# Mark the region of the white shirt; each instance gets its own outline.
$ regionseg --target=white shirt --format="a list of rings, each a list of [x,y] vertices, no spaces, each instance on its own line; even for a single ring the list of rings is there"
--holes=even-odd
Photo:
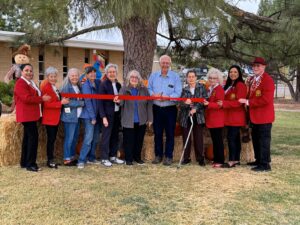
[[[193,96],[195,92],[195,88],[190,88],[190,91]]]
[[[79,118],[82,112],[82,107],[77,107],[77,118]],[[77,85],[72,85],[73,88],[76,94],[79,94],[80,92],[80,91]]]
[[[114,95],[118,95],[118,91],[116,86],[116,82],[112,82],[113,89],[114,93]],[[119,107],[116,103],[115,106],[115,111],[114,109],[115,112],[119,111]]]

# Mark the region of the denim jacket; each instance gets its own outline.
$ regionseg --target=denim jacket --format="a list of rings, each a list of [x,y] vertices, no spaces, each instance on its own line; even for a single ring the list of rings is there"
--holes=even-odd
[[[79,107],[83,107],[84,106],[84,102],[83,100],[79,100],[75,98],[70,98],[70,100],[69,104],[66,104],[62,106],[61,121],[65,122],[76,123],[78,122],[77,112],[77,108]],[[75,93],[75,92],[71,84],[66,85],[68,86],[63,87],[63,88],[61,91],[61,93]],[[69,107],[70,111],[70,113],[67,113]]]
[[[96,120],[98,112],[98,100],[96,99],[92,99],[86,98],[85,100],[84,98],[85,105],[80,116],[80,118],[94,120]],[[99,81],[95,80],[95,85],[93,86],[91,82],[88,79],[82,86],[82,93],[85,94],[98,94],[98,82]]]

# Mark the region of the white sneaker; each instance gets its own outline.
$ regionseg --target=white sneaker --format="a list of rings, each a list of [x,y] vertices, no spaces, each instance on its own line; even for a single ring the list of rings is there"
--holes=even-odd
[[[101,164],[107,167],[111,167],[112,165],[112,163],[108,160],[101,160]]]
[[[77,166],[78,169],[84,169],[84,163],[78,163]]]
[[[124,164],[124,161],[120,159],[119,159],[116,157],[110,157],[110,162],[116,164]]]
[[[95,160],[91,161],[87,160],[87,164],[101,164],[101,162],[99,160]]]

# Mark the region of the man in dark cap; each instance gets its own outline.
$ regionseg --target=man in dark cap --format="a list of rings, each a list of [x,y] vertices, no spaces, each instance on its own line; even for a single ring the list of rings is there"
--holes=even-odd
[[[256,171],[271,171],[270,161],[271,162],[270,152],[271,136],[271,132],[272,124],[275,119],[273,97],[274,99],[274,92],[275,88],[273,80],[269,74],[265,72],[266,64],[265,60],[260,57],[256,57],[252,64],[254,75],[249,82],[249,88],[248,99],[239,99],[239,102],[246,104],[249,108],[250,119],[252,127],[252,138],[255,156],[255,161],[247,164],[249,165],[256,166],[251,170]]]

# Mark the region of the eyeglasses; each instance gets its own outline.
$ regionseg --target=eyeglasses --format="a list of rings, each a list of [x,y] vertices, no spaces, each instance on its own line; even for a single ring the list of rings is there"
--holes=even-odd
[[[130,79],[138,79],[138,77],[136,76],[131,76]]]
[[[219,78],[217,77],[210,77],[207,79],[212,80],[217,80]]]

